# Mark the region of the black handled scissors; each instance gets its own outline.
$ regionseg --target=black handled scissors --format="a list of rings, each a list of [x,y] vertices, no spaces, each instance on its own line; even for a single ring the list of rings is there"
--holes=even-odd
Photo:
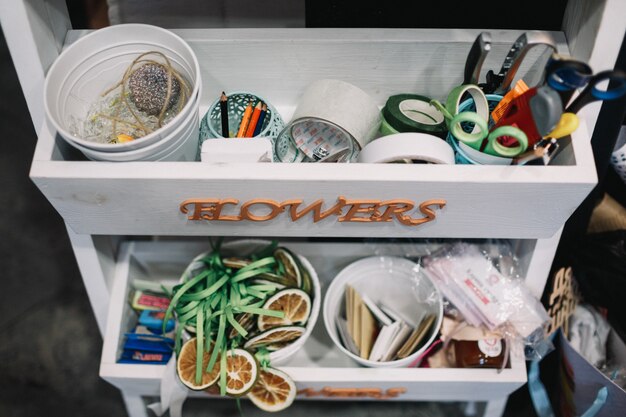
[[[518,37],[511,47],[505,58],[501,68],[497,75],[491,69],[487,74],[487,81],[485,85],[481,87],[485,93],[493,93],[503,95],[509,91],[518,70],[528,52],[533,48],[540,45],[545,46],[556,52],[556,44],[552,36],[547,33],[539,31],[528,31]]]
[[[626,73],[619,70],[610,70],[600,72],[594,75],[590,67],[586,64],[579,61],[563,59],[551,59],[546,66],[546,83],[552,88],[560,93],[563,100],[564,106],[568,103],[575,90],[579,88],[585,87],[579,95],[570,105],[566,107],[565,112],[576,113],[586,105],[592,102],[597,101],[613,100],[621,97],[626,94]],[[613,83],[605,89],[599,88],[599,84],[608,81]]]

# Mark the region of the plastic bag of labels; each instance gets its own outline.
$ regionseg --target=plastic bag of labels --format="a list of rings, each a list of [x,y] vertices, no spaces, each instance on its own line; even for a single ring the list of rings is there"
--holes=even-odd
[[[446,245],[422,259],[423,272],[435,283],[446,298],[463,317],[469,325],[477,327],[483,326],[492,331],[500,331],[509,338],[520,338],[524,340],[526,360],[540,359],[553,349],[552,345],[546,338],[544,328],[549,319],[544,307],[532,294],[518,273],[518,263],[509,245],[505,243],[482,245],[460,242]]]

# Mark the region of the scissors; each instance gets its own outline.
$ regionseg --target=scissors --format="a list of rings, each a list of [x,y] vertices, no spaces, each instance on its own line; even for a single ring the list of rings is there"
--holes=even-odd
[[[495,125],[495,128],[508,125],[516,126],[525,132],[529,141],[529,146],[532,146],[540,140],[544,136],[552,131],[558,123],[563,113],[563,107],[561,98],[558,92],[548,86],[533,87],[511,101],[506,110]]]
[[[556,52],[556,45],[552,36],[544,32],[538,31],[528,31],[518,37],[511,47],[505,58],[501,68],[497,75],[491,69],[487,74],[487,83],[482,87],[486,93],[505,94],[510,88],[517,72],[529,50],[539,45],[544,45]]]
[[[546,66],[546,84],[558,92],[564,98],[563,102],[566,107],[565,112],[572,113],[576,113],[582,109],[585,105],[597,101],[613,100],[621,97],[626,94],[626,73],[619,70],[610,70],[600,72],[594,75],[591,69],[588,65],[576,60],[561,59],[557,56],[553,56]],[[571,104],[567,105],[573,94],[577,89],[585,87],[582,91]],[[607,80],[613,82],[613,86],[609,85],[606,90],[599,88],[599,84]]]
[[[511,165],[524,165],[541,159],[542,165],[548,165],[551,161],[560,152],[561,144],[558,140],[571,134],[579,127],[579,119],[574,113],[563,113],[555,128],[547,135],[533,146],[531,150],[513,158]]]

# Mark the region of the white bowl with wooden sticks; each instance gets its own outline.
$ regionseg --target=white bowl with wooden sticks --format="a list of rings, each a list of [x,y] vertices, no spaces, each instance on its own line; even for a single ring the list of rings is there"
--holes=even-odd
[[[321,298],[319,278],[309,261],[302,256],[291,252],[285,247],[280,246],[263,255],[263,260],[273,256],[275,261],[271,267],[275,272],[265,273],[243,281],[228,283],[232,287],[245,282],[246,288],[237,294],[228,296],[228,305],[233,306],[240,303],[259,309],[282,311],[285,317],[274,317],[255,313],[251,314],[242,312],[235,309],[233,313],[235,319],[248,333],[244,337],[231,325],[226,325],[226,334],[229,338],[229,346],[235,341],[238,346],[251,352],[265,351],[272,366],[284,364],[303,346],[313,330],[320,310]],[[230,269],[231,276],[259,258],[251,258],[270,246],[272,242],[260,240],[240,240],[223,243],[218,250],[224,266]],[[181,282],[185,282],[206,268],[206,259],[214,251],[208,251],[195,257],[186,269],[181,278]],[[196,334],[194,326],[185,325],[186,332]],[[258,297],[251,300],[252,296]]]
[[[359,260],[347,266],[333,280],[327,291],[323,306],[323,313],[325,326],[332,340],[341,351],[363,366],[384,368],[417,366],[419,358],[437,337],[443,316],[443,302],[441,294],[437,288],[415,263],[405,258],[384,256],[376,256]]]

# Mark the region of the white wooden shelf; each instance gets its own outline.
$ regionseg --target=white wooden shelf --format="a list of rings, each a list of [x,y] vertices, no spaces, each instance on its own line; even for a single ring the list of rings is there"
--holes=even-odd
[[[494,166],[363,164],[212,164],[196,162],[159,162],[113,163],[87,161],[71,149],[46,125],[41,130],[30,176],[75,232],[82,234],[193,235],[440,237],[546,238],[554,235],[597,182],[587,129],[582,125],[572,137],[573,148],[568,146],[559,158],[560,166]],[[287,120],[304,88],[313,80],[333,76],[353,83],[371,93],[382,106],[389,95],[412,91],[442,99],[451,88],[460,83],[465,58],[478,30],[226,30],[177,30],[195,51],[200,62],[204,88],[201,101],[204,110],[221,90],[244,89],[262,95],[279,108]],[[286,214],[267,222],[190,221],[178,208],[186,199],[233,198],[243,202],[257,198],[271,199],[279,202],[294,198],[303,199],[306,205],[322,198],[330,208],[340,195],[350,199],[410,199],[418,203],[433,199],[446,199],[446,207],[438,211],[436,220],[419,226],[405,226],[396,222],[376,223],[337,223],[337,216],[314,223],[310,217],[292,223]],[[521,31],[498,31],[497,41],[485,68],[494,67]],[[524,63],[520,73],[532,86],[545,57],[536,51]],[[554,32],[561,53],[568,53],[563,33]],[[232,65],[240,56],[256,64],[254,71],[247,65]],[[70,31],[65,42],[70,43],[87,31]],[[224,214],[235,214],[235,207],[224,208]]]
[[[399,388],[406,391],[394,398],[398,400],[441,400],[488,401],[506,396],[526,382],[526,369],[520,345],[516,345],[511,356],[511,366],[500,373],[492,369],[439,369],[417,368],[381,369],[361,367],[338,349],[328,336],[320,314],[313,332],[301,350],[281,368],[293,378],[299,390],[311,390],[318,392],[326,388],[374,388],[385,392],[389,389]],[[119,388],[147,396],[159,396],[161,379],[165,369],[165,365],[118,364],[125,333],[132,330],[136,322],[136,316],[128,301],[134,278],[159,282],[175,280],[192,258],[210,248],[207,241],[174,240],[170,241],[131,241],[123,243],[113,283],[107,327],[100,368],[100,376]],[[437,246],[421,242],[407,243],[311,243],[289,241],[286,245],[309,260],[320,277],[323,298],[326,289],[333,277],[345,266],[357,259],[376,254],[403,256],[418,256]],[[515,247],[525,273],[528,267],[527,262],[534,246],[533,241],[518,241]]]
[[[142,397],[158,395],[163,366],[116,364],[122,333],[129,327],[130,308],[125,300],[130,280],[139,276],[162,277],[164,273],[178,274],[187,261],[180,254],[194,255],[206,247],[190,236],[267,236],[289,238],[289,246],[309,257],[326,283],[342,265],[371,253],[372,246],[339,243],[335,237],[394,238],[509,238],[522,262],[527,284],[537,297],[542,293],[565,221],[596,183],[595,169],[589,140],[598,116],[600,103],[591,104],[579,113],[583,122],[572,138],[573,146],[567,147],[550,167],[447,166],[343,164],[292,164],[112,163],[86,161],[80,153],[67,146],[46,123],[43,108],[43,84],[46,72],[63,48],[88,32],[72,30],[65,0],[0,0],[0,20],[38,137],[30,176],[64,219],[98,326],[105,338],[101,364],[101,376],[120,388],[130,417],[148,417]],[[439,99],[461,82],[465,59],[478,30],[328,29],[196,29],[175,31],[188,42],[199,58],[204,88],[200,100],[202,114],[222,90],[249,90],[267,98],[288,121],[306,84],[321,78],[339,78],[363,88],[382,106],[389,95],[411,91]],[[484,417],[497,417],[503,413],[507,395],[526,381],[524,362],[515,359],[505,371],[460,369],[409,369],[383,370],[359,368],[333,347],[320,324],[303,349],[285,368],[296,380],[299,388],[348,387],[407,388],[398,400],[487,401]],[[448,205],[437,213],[436,220],[414,228],[393,223],[339,223],[333,218],[314,223],[309,218],[290,223],[282,216],[270,222],[190,222],[178,207],[184,200],[196,198],[274,199],[279,200],[301,198],[307,205],[320,198],[331,206],[340,195],[350,199],[409,199],[417,202],[444,198]],[[626,3],[622,0],[569,0],[560,32],[552,32],[560,52],[588,62],[595,71],[613,68],[626,28]],[[500,68],[504,56],[521,31],[491,30],[494,44],[482,71]],[[538,82],[547,54],[533,50],[518,73],[532,86]],[[175,236],[127,244],[120,253],[119,243],[128,240],[123,235]],[[147,266],[160,260],[171,264],[135,273],[132,268],[142,258]],[[322,237],[324,243],[305,243],[307,237]],[[124,260],[131,260],[131,274],[123,269]]]

